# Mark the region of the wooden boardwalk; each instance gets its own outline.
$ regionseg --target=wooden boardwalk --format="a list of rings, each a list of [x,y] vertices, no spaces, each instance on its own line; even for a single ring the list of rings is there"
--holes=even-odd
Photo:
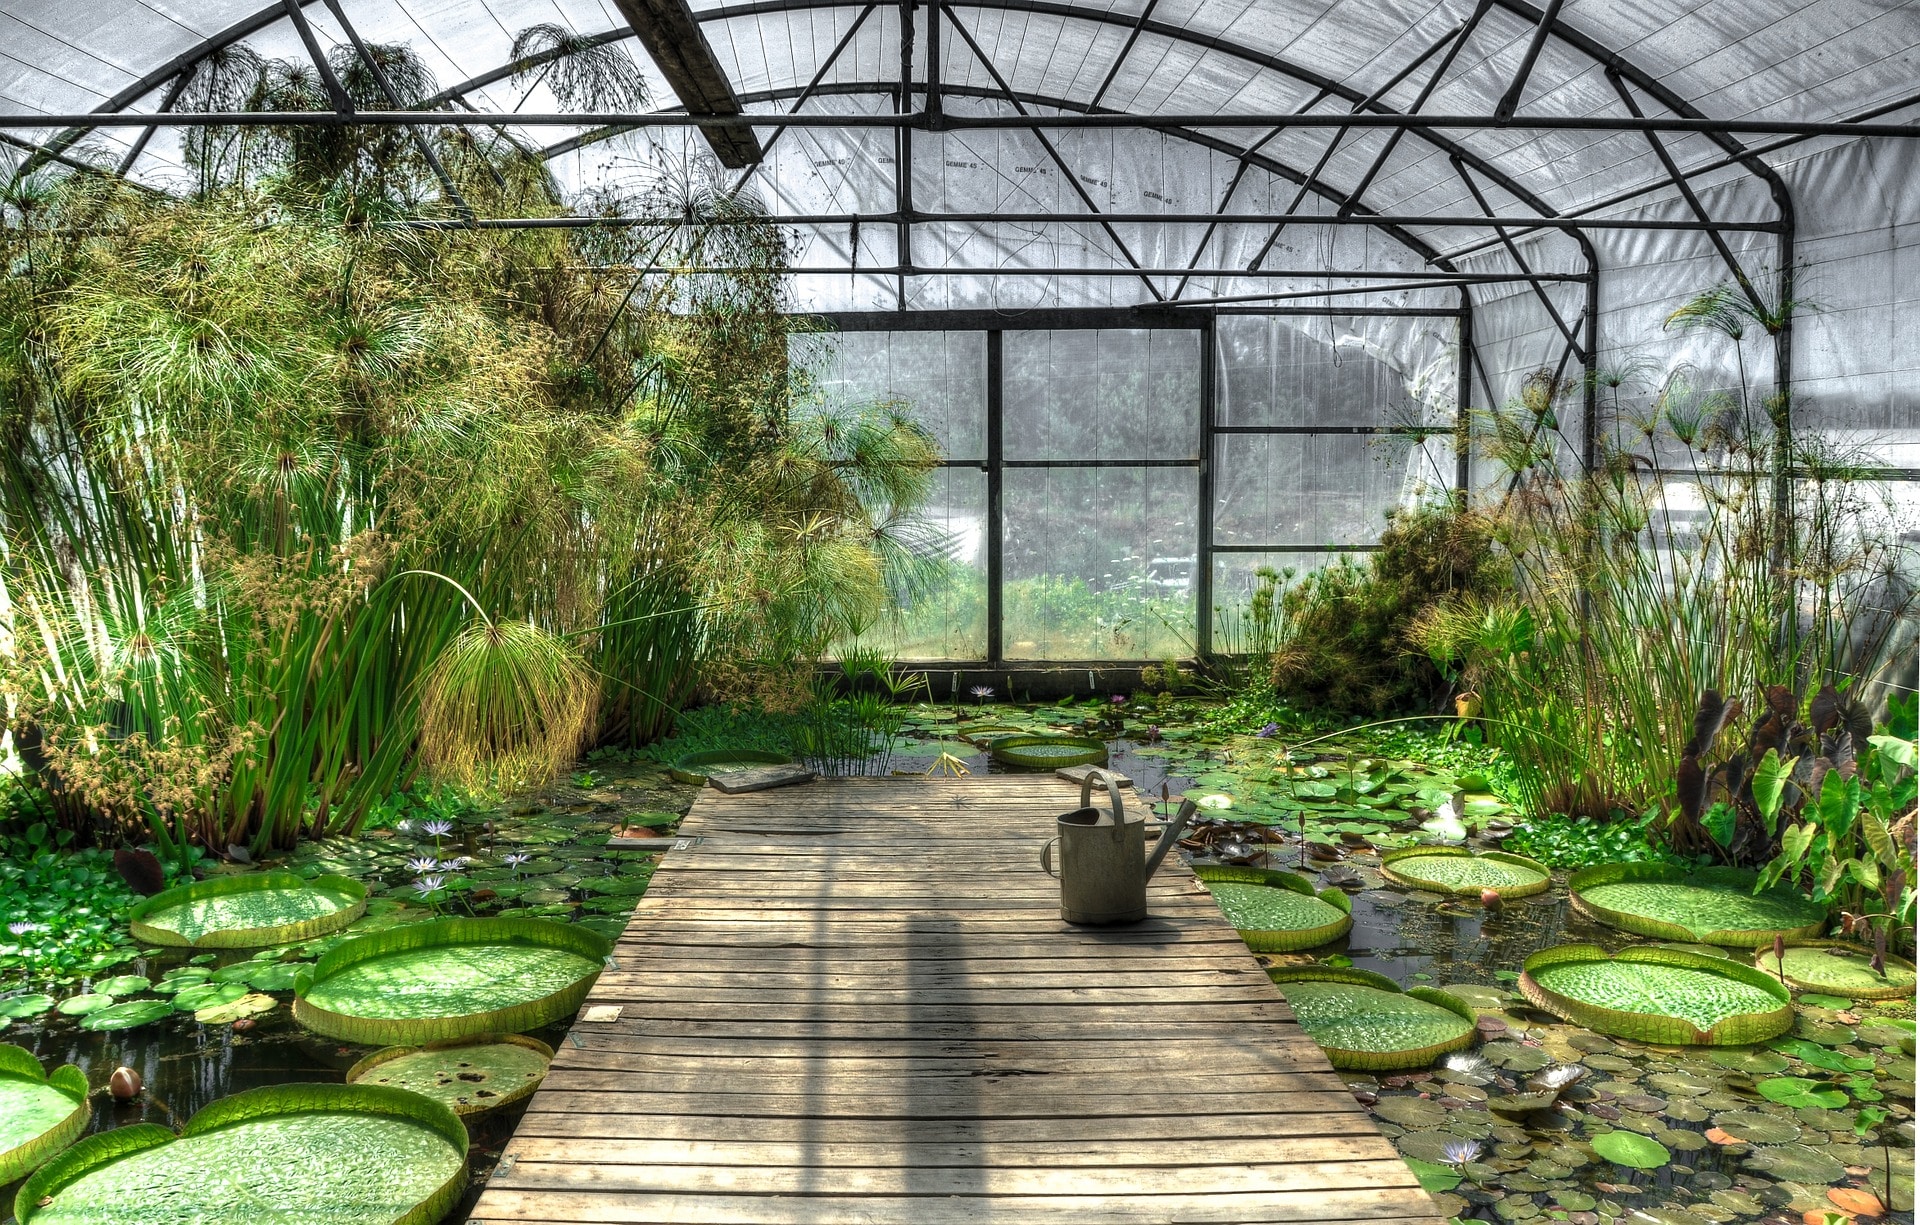
[[[1218,1222],[1438,1222],[1435,1206],[1293,1019],[1280,994],[1175,855],[1153,883],[1148,921],[1121,929],[1078,929],[1059,921],[1057,885],[1037,868],[1038,849],[1077,790],[1049,778],[987,777],[950,780],[847,780],[737,796],[704,791],[681,832],[699,843],[668,854],[587,1003],[621,1005],[619,1021],[576,1024],[472,1214],[473,1222],[781,1225]]]

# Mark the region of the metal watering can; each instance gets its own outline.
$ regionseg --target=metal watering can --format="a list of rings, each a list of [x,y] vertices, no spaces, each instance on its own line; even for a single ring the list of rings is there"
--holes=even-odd
[[[1141,921],[1147,916],[1146,886],[1196,810],[1192,802],[1184,800],[1178,813],[1167,825],[1149,857],[1145,845],[1145,820],[1127,820],[1118,784],[1108,771],[1092,770],[1082,782],[1080,808],[1057,817],[1056,836],[1042,847],[1041,867],[1060,880],[1062,917],[1066,922],[1085,925],[1110,925]],[[1111,813],[1092,806],[1092,788],[1096,777],[1105,783],[1110,799]],[[1053,844],[1059,843],[1059,872],[1053,868]]]

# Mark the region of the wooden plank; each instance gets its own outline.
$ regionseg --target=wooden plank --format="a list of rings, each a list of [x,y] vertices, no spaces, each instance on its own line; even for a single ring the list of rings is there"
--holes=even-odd
[[[564,1225],[731,1222],[741,1225],[1049,1225],[1053,1222],[1436,1223],[1433,1202],[1299,1027],[1273,984],[1183,865],[1169,864],[1149,888],[1149,920],[1117,929],[1075,927],[1059,920],[1058,885],[1033,862],[1065,794],[1045,777],[957,780],[849,780],[772,793],[702,794],[637,909],[587,1002],[621,1005],[620,1020],[574,1030],[521,1121],[470,1220]]]

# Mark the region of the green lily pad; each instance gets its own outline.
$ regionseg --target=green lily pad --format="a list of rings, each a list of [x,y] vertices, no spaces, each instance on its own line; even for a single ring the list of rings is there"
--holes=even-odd
[[[1843,1090],[1824,1087],[1821,1083],[1804,1077],[1777,1076],[1758,1081],[1755,1087],[1761,1095],[1771,1101],[1791,1107],[1815,1106],[1832,1109],[1844,1106],[1849,1098]]]
[[[65,1064],[49,1076],[35,1055],[18,1046],[0,1044],[0,1185],[19,1179],[76,1140],[85,1129],[91,1117],[86,1076],[77,1068]]]
[[[81,1028],[96,1031],[106,1031],[132,1028],[162,1019],[172,1014],[174,1009],[170,1001],[159,999],[141,999],[118,1003],[87,1015],[80,1022]]]
[[[1002,764],[1030,768],[1054,769],[1084,764],[1105,763],[1109,752],[1103,742],[1079,737],[1078,736],[1014,736],[997,738],[990,743],[988,751],[993,759]]]
[[[101,993],[92,993],[74,996],[60,1002],[57,1006],[57,1011],[63,1015],[74,1016],[83,1016],[111,1006],[116,1002],[112,995]]]
[[[1826,907],[1787,887],[1754,894],[1755,873],[1739,869],[1714,867],[1689,870],[1657,863],[1615,863],[1584,869],[1572,875],[1568,886],[1577,905],[1601,923],[1655,939],[1693,941],[1748,948],[1770,943],[1777,936],[1790,939],[1817,935],[1825,925]]]
[[[1715,1126],[1742,1140],[1758,1144],[1785,1144],[1797,1141],[1801,1135],[1801,1128],[1790,1118],[1750,1111],[1730,1111],[1714,1115],[1712,1121]]]
[[[280,991],[291,990],[299,974],[308,967],[308,963],[296,962],[283,962],[256,968],[246,978],[247,985],[257,991]]]
[[[675,761],[668,772],[675,781],[703,787],[712,773],[720,770],[779,764],[791,764],[792,758],[784,754],[762,750],[742,749],[721,749],[687,754]]]
[[[1415,1174],[1422,1188],[1431,1194],[1450,1191],[1458,1187],[1463,1180],[1462,1174],[1452,1167],[1411,1157],[1404,1157],[1404,1161]]]
[[[1644,1041],[1675,1044],[1744,1045],[1774,1037],[1793,1026],[1794,1015],[1787,989],[1757,970],[1728,959],[1708,957],[1657,947],[1637,946],[1612,955],[1595,945],[1563,945],[1538,952],[1526,960],[1519,987],[1532,1003],[1602,1033]]]
[[[1631,1131],[1615,1130],[1594,1136],[1591,1142],[1596,1154],[1613,1163],[1635,1169],[1656,1169],[1671,1163],[1673,1154],[1666,1146],[1650,1138]]]
[[[1439,1055],[1472,1044],[1476,1018],[1470,1005],[1437,989],[1419,986],[1403,992],[1393,980],[1361,970],[1323,966],[1293,966],[1270,970],[1301,1026],[1325,1052],[1336,1068],[1379,1070],[1426,1066]]]
[[[355,1064],[345,1076],[349,1084],[377,1084],[419,1093],[445,1105],[459,1116],[476,1115],[529,1097],[543,1079],[553,1056],[552,1049],[539,1041],[519,1035],[491,1034],[474,1038],[432,1043],[422,1047],[393,1047],[378,1051]]]
[[[277,1008],[277,1002],[269,995],[262,993],[249,993],[230,1001],[209,1005],[196,1010],[194,1016],[196,1021],[205,1024],[230,1024],[243,1018],[259,1015]]]
[[[1748,1158],[1746,1164],[1786,1182],[1800,1183],[1809,1186],[1819,1186],[1839,1182],[1846,1177],[1845,1168],[1835,1159],[1817,1149],[1804,1144],[1787,1144],[1757,1148]]]
[[[467,1137],[464,1126],[447,1108],[413,1094],[370,1086],[295,1084],[254,1090],[216,1101],[193,1116],[179,1135],[156,1124],[134,1124],[89,1137],[43,1167],[22,1188],[15,1203],[20,1225],[194,1225],[214,1221],[295,1220],[333,1225],[417,1225],[438,1220],[455,1204],[466,1182]]]
[[[1812,996],[1804,996],[1802,1002],[1828,1007],[1847,1007],[1853,999],[1896,999],[1914,994],[1916,979],[1915,964],[1890,954],[1886,957],[1884,974],[1871,969],[1871,950],[1845,943],[1807,942],[1787,946],[1784,959],[1777,958],[1772,947],[1764,947],[1756,954],[1756,965],[1765,972],[1785,979],[1789,984],[1804,991],[1850,997],[1828,1005]]]
[[[1436,892],[1476,896],[1491,888],[1504,898],[1520,898],[1544,892],[1551,883],[1551,872],[1545,866],[1519,856],[1498,852],[1475,854],[1461,847],[1411,847],[1387,853],[1381,860],[1381,873],[1395,883]]]
[[[222,983],[208,982],[184,989],[173,996],[172,1007],[180,1011],[192,1012],[233,1002],[248,994],[246,986],[240,983]]]
[[[1710,1058],[1718,1065],[1753,1076],[1759,1076],[1783,1071],[1790,1066],[1790,1061],[1781,1054],[1768,1050],[1721,1049],[1713,1052]]]
[[[152,987],[147,977],[136,975],[122,975],[95,982],[93,990],[97,993],[123,998],[145,993]]]
[[[323,1035],[350,1042],[406,1044],[535,1029],[575,1012],[597,978],[612,942],[577,926],[538,919],[439,919],[353,938],[330,951],[296,985],[294,1015],[305,1026]]]
[[[0,1018],[11,1019],[22,1019],[36,1016],[55,1007],[57,1001],[50,995],[36,993],[14,997],[0,1001]]]
[[[367,889],[361,882],[342,876],[321,876],[308,880],[292,872],[272,871],[214,878],[160,893],[137,903],[128,914],[133,936],[150,944],[212,948],[249,948],[307,940],[345,927],[365,912]]]
[[[1285,952],[1315,947],[1338,938],[1351,928],[1350,900],[1336,888],[1316,893],[1308,880],[1292,873],[1235,866],[1197,865],[1193,872],[1204,882],[1229,923],[1233,925],[1254,952]]]

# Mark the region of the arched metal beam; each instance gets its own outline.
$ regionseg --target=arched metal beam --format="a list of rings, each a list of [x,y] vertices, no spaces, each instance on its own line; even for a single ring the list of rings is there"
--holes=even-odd
[[[1314,180],[1296,167],[1262,153],[1249,154],[1245,148],[1230,141],[1185,128],[1146,128],[1169,137],[1185,140],[1241,160],[1309,190],[1337,207],[1347,198],[1338,188]],[[1429,263],[1449,271],[1458,271],[1442,254],[1405,228],[1385,221],[1374,226]],[[811,91],[814,96],[888,95],[897,89],[897,81],[839,82],[819,85]],[[1015,95],[1023,104],[1076,113],[1119,113],[1093,109],[1083,102],[1018,90]],[[941,85],[945,95],[1004,101],[1009,95],[997,89],[980,86],[962,86],[949,83]],[[803,92],[803,87],[796,86],[741,95],[746,104],[762,104],[790,100]],[[585,133],[539,150],[546,159],[576,150],[594,142],[584,139]],[[1097,213],[1058,213],[1060,220],[1098,223],[1102,216]],[[607,132],[602,139],[618,135],[624,130]]]

